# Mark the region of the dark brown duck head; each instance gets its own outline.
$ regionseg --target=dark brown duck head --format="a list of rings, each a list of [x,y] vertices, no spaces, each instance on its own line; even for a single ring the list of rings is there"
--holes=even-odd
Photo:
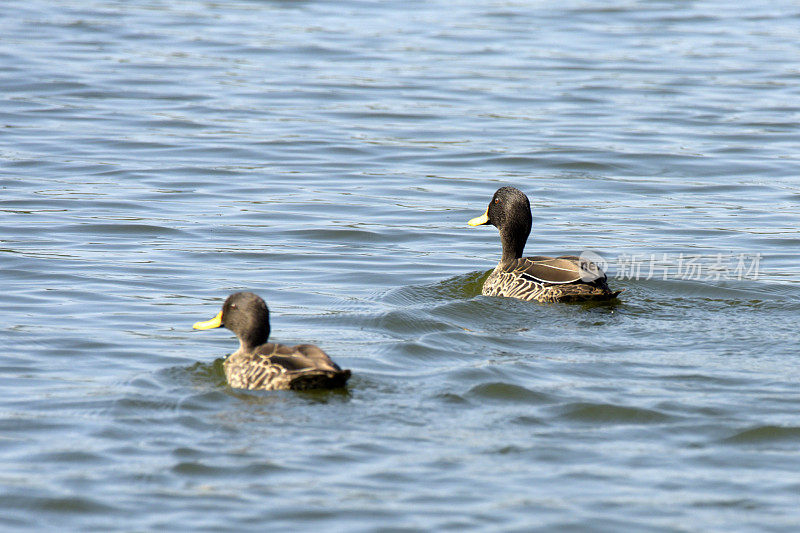
[[[487,224],[491,224],[498,228],[501,239],[503,252],[500,264],[507,264],[522,256],[526,242],[531,230],[532,220],[530,205],[528,198],[523,192],[513,187],[506,186],[499,189],[495,192],[486,211],[482,216],[474,218],[467,223],[471,226],[475,226]]]
[[[229,296],[224,303],[220,312],[213,318],[207,321],[194,323],[193,328],[201,330],[224,327],[235,333],[240,342],[240,349],[235,353],[251,353],[259,346],[266,343],[270,332],[269,317],[269,310],[264,300],[254,293],[246,292],[239,292]]]

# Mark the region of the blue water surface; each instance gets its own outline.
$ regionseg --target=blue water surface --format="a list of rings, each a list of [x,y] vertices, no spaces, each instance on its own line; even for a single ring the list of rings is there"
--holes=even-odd
[[[176,531],[421,531],[796,531],[800,518],[800,405],[798,352],[800,183],[800,8],[794,2],[648,1],[337,1],[9,0],[0,14],[0,430],[0,527],[7,530]],[[500,256],[495,228],[468,228],[500,185],[514,185],[530,195],[535,225],[526,250],[530,255],[597,253],[607,262],[611,286],[625,290],[619,302],[600,305],[541,304],[480,296],[481,283]],[[191,323],[214,316],[226,295],[237,290],[253,290],[269,301],[275,341],[316,343],[354,374],[346,390],[303,393],[237,391],[226,386],[220,362],[237,344],[228,330],[192,331]]]

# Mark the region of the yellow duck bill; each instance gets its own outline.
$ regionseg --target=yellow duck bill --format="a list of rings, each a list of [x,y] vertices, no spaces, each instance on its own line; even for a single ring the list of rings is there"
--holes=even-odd
[[[202,330],[217,328],[222,326],[222,311],[220,311],[215,317],[209,320],[196,322],[193,326],[193,329]]]
[[[472,226],[476,226],[485,224],[489,222],[488,212],[488,208],[487,211],[482,215],[478,217],[472,219],[468,221],[468,225]]]

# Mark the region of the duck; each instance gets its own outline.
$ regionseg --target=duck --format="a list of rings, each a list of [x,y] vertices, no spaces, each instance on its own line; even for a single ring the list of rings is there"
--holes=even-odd
[[[469,226],[493,225],[499,230],[502,246],[502,255],[498,264],[485,281],[482,288],[482,295],[489,296],[511,297],[527,301],[550,302],[578,302],[615,299],[623,291],[612,291],[607,284],[607,276],[594,262],[575,256],[562,256],[558,257],[540,256],[523,257],[523,253],[532,225],[532,218],[529,199],[520,189],[504,185],[495,192],[484,214],[468,221]]]
[[[224,327],[235,333],[240,343],[238,350],[226,357],[223,366],[228,384],[233,388],[253,390],[293,390],[330,389],[344,387],[351,374],[351,370],[343,370],[320,348],[311,344],[301,344],[293,346],[267,342],[270,333],[269,310],[265,300],[251,292],[238,292],[227,297],[220,312],[210,320],[197,322],[193,325],[193,329],[202,330]]]

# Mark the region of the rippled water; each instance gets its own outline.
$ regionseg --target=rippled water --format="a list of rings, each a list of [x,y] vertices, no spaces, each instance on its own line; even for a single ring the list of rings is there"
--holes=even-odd
[[[722,2],[358,2],[44,1],[6,2],[0,20],[0,271],[4,352],[0,358],[0,525],[5,529],[174,530],[330,530],[795,531],[800,520],[800,368],[797,357],[800,112],[800,7],[786,0],[744,6]],[[479,296],[481,283],[500,255],[496,230],[466,227],[503,183],[528,192],[535,214],[528,254],[599,253],[608,261],[612,287],[626,289],[620,302],[601,305],[539,304]],[[191,323],[214,315],[226,294],[243,288],[264,295],[273,310],[273,337],[280,342],[316,342],[354,374],[347,391],[247,393],[226,388],[220,362],[237,344],[228,331],[194,332]]]

